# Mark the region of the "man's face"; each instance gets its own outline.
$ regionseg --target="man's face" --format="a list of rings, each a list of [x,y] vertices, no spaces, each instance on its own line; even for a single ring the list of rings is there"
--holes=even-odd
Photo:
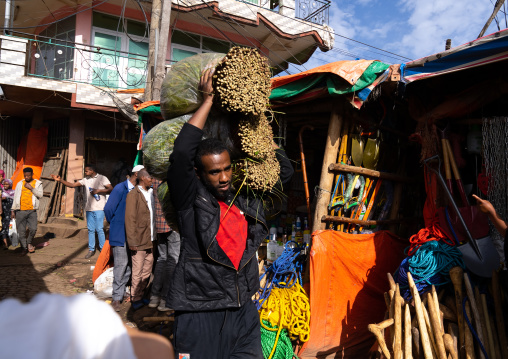
[[[150,188],[152,186],[152,182],[153,178],[149,175],[140,176],[140,184],[146,188]]]
[[[92,168],[88,167],[85,167],[84,172],[84,173],[87,178],[92,177],[94,176],[95,172]]]
[[[228,152],[226,150],[220,154],[211,154],[202,156],[201,161],[203,165],[203,171],[198,176],[210,193],[218,199],[224,200],[229,192],[230,191],[232,175],[232,169],[230,157]]]
[[[25,181],[25,182],[29,182],[28,183],[32,181],[33,179],[33,173],[29,172],[25,172],[23,173]]]

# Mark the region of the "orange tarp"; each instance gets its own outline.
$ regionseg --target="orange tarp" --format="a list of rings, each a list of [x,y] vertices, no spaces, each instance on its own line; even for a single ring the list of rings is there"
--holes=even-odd
[[[385,308],[384,295],[389,289],[387,274],[395,271],[404,257],[403,250],[409,243],[387,231],[381,231],[371,234],[354,235],[330,230],[313,232],[313,242],[310,254],[310,302],[311,306],[310,339],[303,347],[298,355],[301,358],[366,358],[375,341],[374,337],[367,329],[368,324],[381,322],[384,318]]]
[[[374,60],[357,60],[353,61],[339,61],[316,67],[306,71],[291,75],[272,78],[271,83],[272,88],[276,88],[308,76],[312,74],[331,73],[338,75],[352,85],[354,85]]]
[[[22,170],[27,167],[31,167],[33,170],[33,178],[40,179],[43,163],[47,148],[48,127],[42,127],[38,129],[31,128],[28,134],[22,140],[18,149],[17,156],[17,162],[16,169],[11,178],[13,182],[13,189],[18,182],[24,179],[23,172]]]

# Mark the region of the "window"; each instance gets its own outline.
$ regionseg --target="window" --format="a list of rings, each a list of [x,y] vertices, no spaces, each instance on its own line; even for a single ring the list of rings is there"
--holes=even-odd
[[[121,21],[118,17],[100,13],[94,13],[93,16],[92,38],[94,47],[91,57],[91,70],[89,73],[89,81],[95,85],[99,86],[117,88],[144,88],[145,84],[148,52],[148,28],[145,37],[145,24],[130,20]]]
[[[75,30],[76,18],[73,16],[69,18],[51,25],[39,34],[41,40],[33,43],[35,56],[35,74],[40,76],[58,79],[72,79],[73,73]]]
[[[193,55],[206,52],[210,52],[227,53],[231,47],[231,43],[226,41],[219,40],[191,33],[176,30],[172,33],[171,40],[171,61],[176,62]]]

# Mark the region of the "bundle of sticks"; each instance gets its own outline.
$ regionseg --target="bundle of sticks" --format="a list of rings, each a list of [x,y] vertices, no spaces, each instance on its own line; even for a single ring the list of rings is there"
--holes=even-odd
[[[494,305],[489,308],[486,294],[481,294],[479,288],[472,285],[468,275],[459,267],[455,267],[450,270],[450,276],[453,286],[453,295],[446,296],[445,287],[438,293],[433,285],[431,291],[421,296],[410,273],[408,272],[408,281],[413,298],[410,304],[400,296],[399,286],[389,273],[390,291],[384,295],[387,308],[384,321],[377,324],[370,324],[368,328],[378,340],[378,352],[372,357],[403,359],[415,358],[462,359],[496,359],[508,358],[508,345],[505,328],[502,295],[499,285],[498,273],[494,271],[490,285]],[[468,320],[473,330],[469,327]]]

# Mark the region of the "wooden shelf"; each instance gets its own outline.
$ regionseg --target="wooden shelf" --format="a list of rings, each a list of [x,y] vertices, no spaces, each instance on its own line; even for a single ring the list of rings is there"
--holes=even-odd
[[[408,219],[401,219],[383,220],[379,221],[375,220],[362,220],[354,219],[338,216],[322,216],[321,221],[324,222],[330,222],[347,223],[359,225],[363,226],[380,225],[384,225],[397,224],[407,220]]]
[[[344,164],[335,163],[329,165],[328,169],[331,171],[344,172],[353,173],[367,176],[399,182],[413,182],[416,180],[413,178],[398,175],[391,173],[372,170],[366,168],[346,165]]]

